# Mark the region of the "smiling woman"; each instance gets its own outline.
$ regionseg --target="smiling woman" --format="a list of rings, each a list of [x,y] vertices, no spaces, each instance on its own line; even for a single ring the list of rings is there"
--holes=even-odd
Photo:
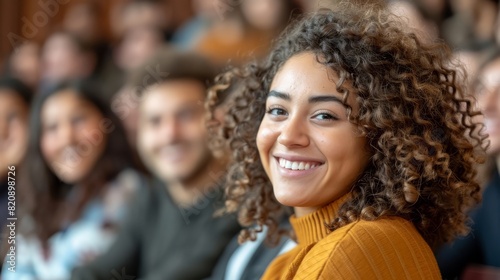
[[[61,91],[47,99],[41,111],[41,135],[40,144],[42,155],[49,165],[50,169],[64,182],[70,184],[80,183],[84,177],[88,175],[93,167],[101,156],[105,147],[107,135],[100,128],[100,123],[104,118],[101,112],[89,102],[83,102],[75,91],[68,88]]]
[[[367,165],[370,155],[367,145],[367,141],[348,119],[347,108],[353,108],[357,114],[358,108],[354,94],[350,95],[345,105],[342,99],[342,94],[338,93],[335,85],[330,78],[337,76],[333,70],[317,62],[314,52],[303,52],[291,57],[276,74],[271,85],[271,89],[266,99],[266,113],[263,118],[257,136],[257,143],[263,167],[272,183],[275,197],[282,204],[295,207],[295,213],[297,217],[310,213],[347,193],[355,180]]]
[[[20,168],[18,196],[19,202],[18,212],[19,222],[15,244],[16,259],[15,272],[4,269],[1,279],[68,279],[73,268],[106,251],[113,240],[117,229],[120,225],[126,211],[126,203],[140,183],[138,174],[132,170],[134,166],[120,123],[103,102],[99,98],[99,94],[86,81],[66,81],[55,87],[51,91],[39,94],[36,99],[31,114],[27,156]]]
[[[441,279],[432,248],[468,231],[466,210],[480,200],[480,188],[475,179],[475,165],[483,161],[484,136],[478,132],[482,127],[473,117],[479,114],[466,97],[462,82],[456,79],[458,69],[450,62],[451,54],[445,45],[422,43],[415,34],[407,33],[399,20],[376,7],[341,5],[335,11],[323,10],[306,18],[286,30],[265,63],[232,70],[220,76],[210,95],[209,106],[217,103],[218,94],[233,88],[229,112],[217,135],[224,136],[233,152],[233,166],[228,175],[226,211],[238,213],[240,223],[247,227],[239,236],[242,241],[255,239],[255,234],[267,226],[268,237],[274,240],[278,234],[276,216],[286,206],[293,207],[295,213],[290,219],[299,246],[273,260],[263,279]]]

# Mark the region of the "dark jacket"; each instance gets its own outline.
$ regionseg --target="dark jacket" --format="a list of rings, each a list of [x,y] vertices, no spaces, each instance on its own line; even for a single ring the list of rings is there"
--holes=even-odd
[[[224,249],[231,239],[240,229],[234,216],[214,217],[214,211],[221,208],[223,204],[221,188],[218,187],[204,194],[196,204],[189,208],[180,208],[174,203],[163,184],[157,180],[153,180],[151,188],[143,192],[138,198],[122,231],[118,236],[117,240],[110,250],[87,266],[75,269],[71,278],[75,280],[93,279],[133,279],[150,280],[173,279],[202,279],[211,275],[213,268]]]
[[[450,245],[445,246],[438,251],[437,259],[442,275],[444,279],[454,279],[462,274],[467,265],[472,264],[476,264],[496,267],[500,268],[500,176],[496,171],[493,177],[486,187],[481,205],[472,212],[470,216],[473,222],[470,233],[466,236],[458,239]]]

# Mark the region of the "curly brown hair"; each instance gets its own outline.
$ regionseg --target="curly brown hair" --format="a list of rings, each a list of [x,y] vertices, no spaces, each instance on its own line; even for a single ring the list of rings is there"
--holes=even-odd
[[[466,210],[480,201],[480,188],[476,180],[476,164],[484,162],[485,135],[480,132],[484,126],[473,117],[481,114],[474,107],[473,101],[466,95],[464,82],[459,77],[459,65],[451,62],[451,50],[442,43],[424,44],[415,34],[406,32],[400,20],[380,9],[371,9],[349,6],[340,6],[335,10],[322,10],[305,18],[288,28],[277,42],[267,61],[261,64],[250,64],[243,68],[231,70],[219,76],[209,95],[208,106],[212,108],[218,104],[218,94],[232,86],[233,90],[225,122],[211,127],[225,137],[233,153],[233,163],[229,170],[226,194],[226,212],[238,212],[239,223],[247,227],[240,235],[240,241],[252,240],[265,224],[269,227],[268,238],[275,239],[279,232],[275,213],[284,208],[274,197],[272,186],[261,164],[256,144],[256,135],[265,112],[265,104],[270,85],[276,73],[289,58],[301,52],[313,52],[319,62],[333,69],[338,75],[337,90],[344,95],[344,104],[353,87],[360,109],[356,116],[349,111],[349,119],[367,137],[372,156],[368,165],[351,189],[352,198],[342,205],[336,218],[326,226],[332,231],[356,220],[374,220],[384,216],[399,216],[412,222],[430,246],[450,241],[459,234],[466,234],[468,230]]]

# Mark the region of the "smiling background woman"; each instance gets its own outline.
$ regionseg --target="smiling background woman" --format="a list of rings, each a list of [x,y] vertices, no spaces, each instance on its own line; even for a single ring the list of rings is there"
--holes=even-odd
[[[219,133],[226,137],[233,152],[234,164],[228,175],[226,211],[238,212],[240,224],[247,227],[240,235],[241,241],[252,240],[266,225],[270,240],[275,240],[279,232],[276,217],[285,206],[293,207],[295,214],[290,219],[299,246],[273,260],[262,279],[441,279],[432,248],[468,231],[465,210],[480,200],[480,189],[475,177],[475,165],[484,159],[475,149],[483,146],[484,137],[476,132],[483,126],[471,118],[478,114],[466,98],[462,82],[455,79],[457,73],[454,65],[450,66],[451,52],[442,44],[426,45],[414,35],[401,29],[402,24],[383,11],[345,5],[334,11],[325,10],[306,18],[286,31],[265,63],[231,71],[222,75],[212,90],[210,104],[217,104],[217,95],[233,85],[235,89],[228,115]]]
[[[69,279],[72,269],[87,262],[106,251],[112,242],[126,214],[129,201],[141,184],[140,175],[133,170],[134,165],[124,132],[117,118],[100,99],[100,95],[87,81],[66,81],[56,86],[50,91],[38,95],[34,102],[31,114],[27,155],[19,169],[16,199],[17,203],[16,214],[18,221],[16,231],[16,263],[15,272],[9,269],[10,265],[4,264],[1,279]]]

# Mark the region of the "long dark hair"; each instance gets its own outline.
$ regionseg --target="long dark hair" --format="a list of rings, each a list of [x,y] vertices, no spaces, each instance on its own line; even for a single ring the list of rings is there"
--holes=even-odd
[[[50,236],[61,229],[63,220],[61,213],[71,186],[63,182],[49,167],[42,154],[40,146],[41,136],[41,110],[48,98],[65,90],[71,90],[80,98],[94,105],[101,113],[107,124],[107,134],[104,152],[82,184],[83,195],[71,207],[70,221],[77,219],[85,205],[89,200],[98,196],[106,182],[113,180],[123,169],[136,167],[131,155],[131,150],[127,143],[124,130],[119,120],[112,112],[105,102],[101,101],[101,96],[88,81],[65,81],[44,93],[40,93],[35,99],[30,118],[30,135],[27,154],[26,158],[21,167],[22,174],[20,183],[21,214],[31,216],[35,224],[35,234],[44,244]]]
[[[32,98],[32,94],[33,95],[31,90],[28,86],[18,79],[10,76],[4,76],[0,77],[0,89],[7,89],[12,91],[17,95],[22,98],[28,108],[31,103]]]

